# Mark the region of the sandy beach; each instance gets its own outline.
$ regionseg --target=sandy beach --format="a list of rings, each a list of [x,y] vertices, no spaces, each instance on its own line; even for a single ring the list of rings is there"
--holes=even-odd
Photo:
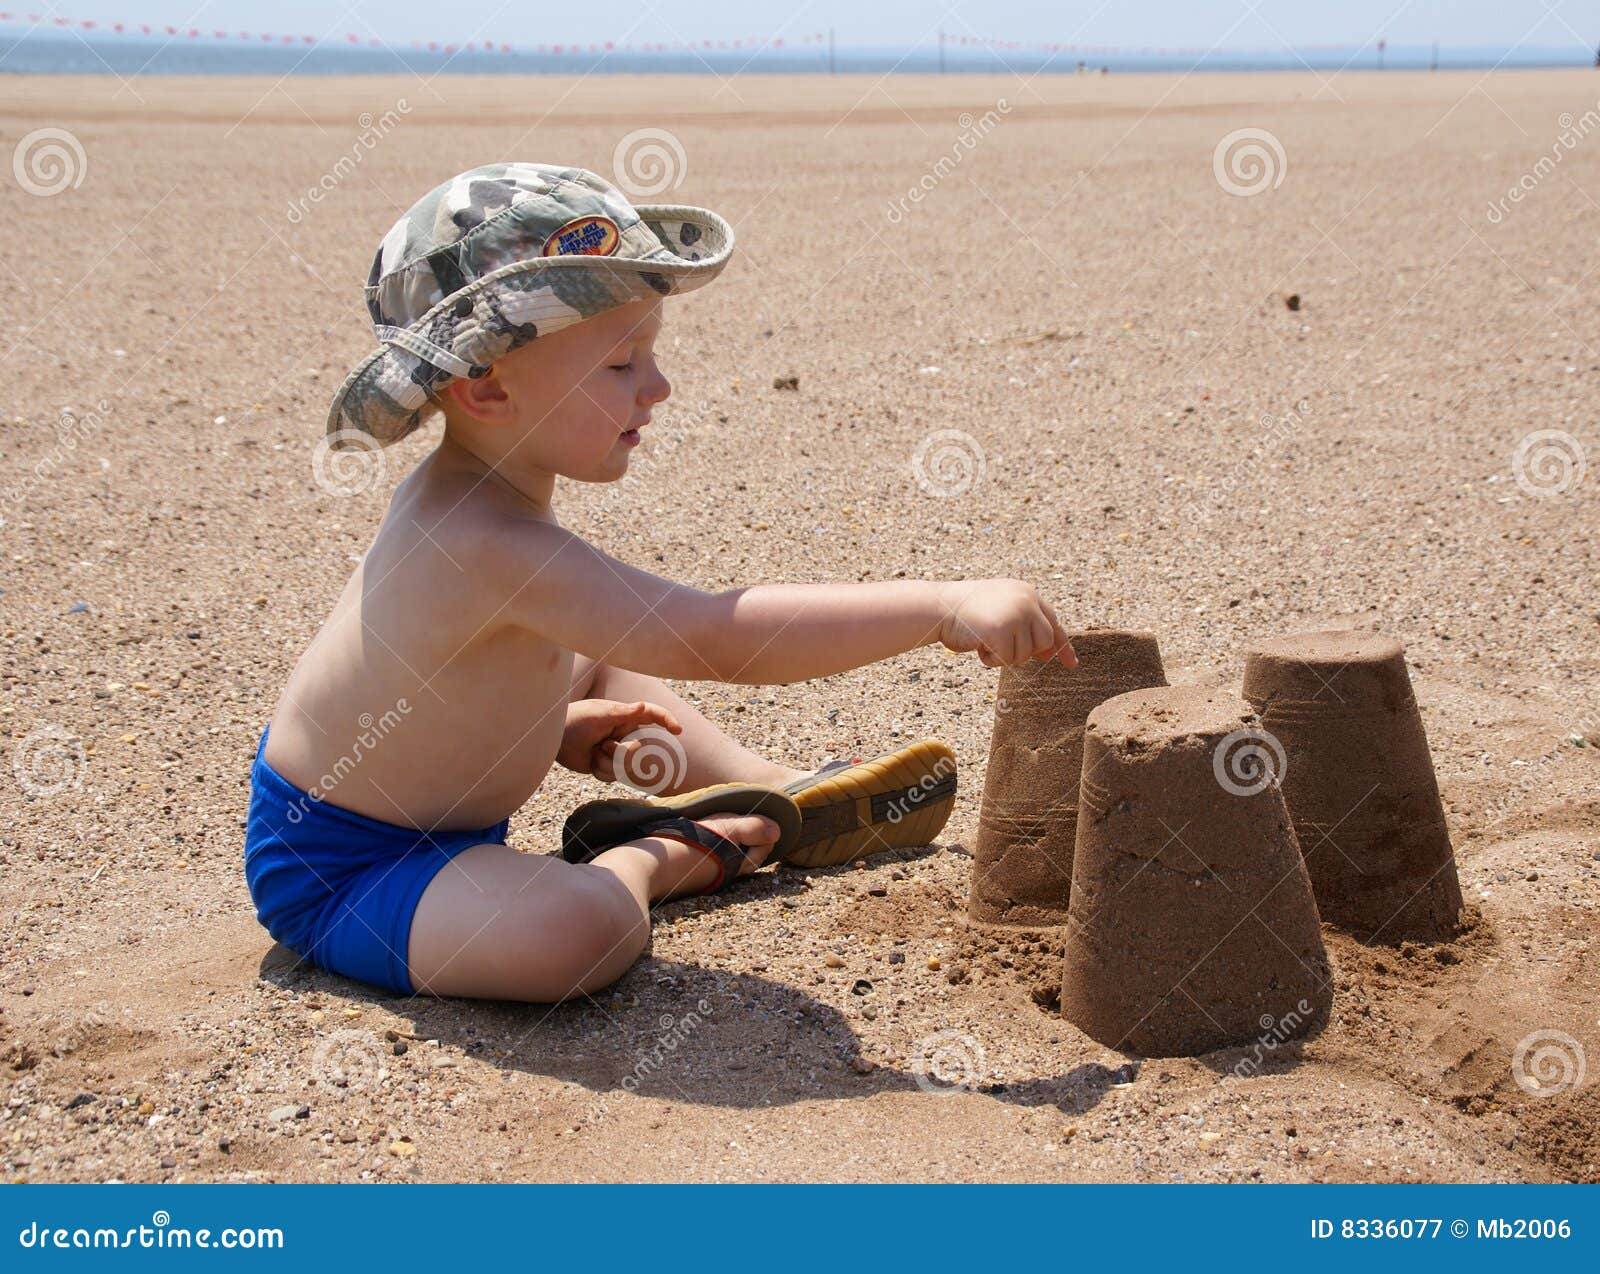
[[[8,1180],[1600,1181],[1600,427],[1596,423],[1600,73],[1518,72],[1146,76],[0,79],[0,133],[18,158],[1,182],[5,393],[0,419],[0,1169]],[[1238,689],[1245,645],[1270,634],[1353,626],[1404,640],[1450,827],[1470,924],[1453,943],[1368,948],[1324,926],[1335,981],[1331,1020],[1306,1042],[1144,1062],[1099,1046],[1059,1016],[1060,934],[975,929],[965,906],[999,674],[936,646],[819,683],[680,687],[742,741],[797,767],[937,736],[960,758],[959,804],[939,844],[845,869],[765,871],[721,895],[661,907],[651,952],[605,995],[553,1008],[396,998],[301,966],[256,924],[240,867],[250,759],[282,686],[371,538],[394,486],[436,441],[437,423],[358,469],[332,475],[318,449],[331,392],[374,343],[360,291],[377,241],[412,200],[457,171],[498,159],[573,163],[612,177],[620,144],[640,129],[665,130],[681,150],[669,199],[718,209],[738,232],[736,258],[715,285],[671,304],[657,352],[675,388],[623,484],[565,490],[562,520],[613,554],[707,590],[752,582],[1016,576],[1035,581],[1067,623],[1154,630],[1172,683]],[[602,786],[559,769],[511,822],[516,847],[550,853],[566,811]],[[1561,1036],[1569,1073],[1530,1080],[1516,1060],[1540,1031]],[[930,1047],[954,1049],[963,1082],[945,1085],[918,1070]]]

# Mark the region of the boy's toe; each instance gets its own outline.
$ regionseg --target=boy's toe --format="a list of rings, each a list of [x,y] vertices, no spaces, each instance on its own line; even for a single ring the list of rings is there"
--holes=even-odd
[[[723,835],[746,845],[774,843],[780,834],[777,824],[770,818],[759,815],[716,814],[702,818],[701,822],[714,827]]]

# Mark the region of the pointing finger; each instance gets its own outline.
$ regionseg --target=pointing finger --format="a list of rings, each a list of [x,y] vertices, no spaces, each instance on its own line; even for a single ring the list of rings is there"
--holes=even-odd
[[[1052,630],[1054,645],[1053,655],[1066,667],[1074,668],[1078,666],[1077,656],[1069,637],[1054,611],[1047,603],[1043,603],[1043,608]]]

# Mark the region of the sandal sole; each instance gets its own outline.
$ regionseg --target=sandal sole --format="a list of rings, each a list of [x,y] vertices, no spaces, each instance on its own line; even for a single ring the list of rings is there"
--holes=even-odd
[[[785,855],[784,861],[800,867],[836,866],[892,848],[931,844],[948,820],[954,806],[956,787],[956,759],[948,745],[928,738],[858,765],[832,772],[791,794],[801,813],[802,825],[796,847]]]

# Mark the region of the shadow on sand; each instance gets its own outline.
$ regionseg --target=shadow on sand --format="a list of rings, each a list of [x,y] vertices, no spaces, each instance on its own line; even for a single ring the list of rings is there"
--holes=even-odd
[[[410,1020],[409,1033],[501,1070],[517,1070],[580,1085],[594,1093],[597,1111],[632,1094],[701,1105],[748,1109],[806,1101],[856,1098],[891,1092],[941,1093],[964,1089],[1023,1107],[1052,1106],[1070,1116],[1089,1111],[1114,1087],[1135,1082],[1142,1063],[1132,1056],[1116,1067],[1087,1061],[1054,1074],[1001,1084],[985,1082],[980,1073],[982,1043],[957,1030],[940,1031],[909,1044],[907,1062],[899,1069],[865,1061],[850,1017],[799,988],[763,976],[660,959],[647,952],[612,988],[557,1005],[396,996],[318,970],[278,944],[261,961],[260,977],[275,986],[328,1000],[371,1004]],[[760,898],[805,894],[799,872],[764,875],[714,898],[678,901],[662,909],[667,917],[680,909],[734,906]],[[1261,1061],[1256,1073],[1279,1073],[1299,1063],[1300,1045],[1286,1044]],[[1249,1049],[1229,1049],[1201,1059],[1221,1076],[1253,1057]]]

